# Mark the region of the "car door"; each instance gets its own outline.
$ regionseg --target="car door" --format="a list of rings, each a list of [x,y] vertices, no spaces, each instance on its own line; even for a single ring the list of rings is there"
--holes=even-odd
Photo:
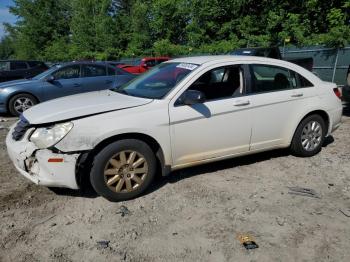
[[[217,66],[204,73],[187,88],[190,90],[197,90],[203,92],[206,97],[206,102],[190,106],[182,104],[180,96],[173,105],[170,102],[169,111],[170,119],[173,160],[175,166],[184,166],[192,162],[232,155],[240,153],[247,152],[249,148],[251,129],[251,116],[249,100],[245,95],[244,67],[239,65],[226,65],[222,66]]]
[[[251,84],[249,90],[251,105],[253,109],[253,125],[250,150],[261,150],[266,148],[270,148],[288,145],[289,134],[295,129],[295,125],[306,106],[313,103],[315,90],[311,82],[291,69],[280,66],[264,64],[250,64]]]
[[[43,96],[46,100],[52,99],[65,96],[76,94],[82,92],[81,87],[81,69],[79,64],[75,64],[73,65],[69,65],[61,67],[50,75],[54,78],[47,77],[48,80],[44,81]]]
[[[88,92],[108,89],[112,88],[114,84],[115,79],[115,75],[108,75],[108,66],[106,65],[88,64],[83,64],[82,67],[82,92]]]

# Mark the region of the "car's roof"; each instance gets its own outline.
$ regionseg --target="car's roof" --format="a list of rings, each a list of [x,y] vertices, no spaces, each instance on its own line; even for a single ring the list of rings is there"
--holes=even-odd
[[[109,62],[99,61],[71,61],[73,62],[68,62],[56,63],[58,64],[66,66],[67,65],[82,64],[94,64],[107,65],[111,64]]]
[[[201,65],[206,63],[213,62],[225,62],[246,61],[253,61],[273,63],[289,63],[282,60],[279,60],[270,58],[254,56],[229,55],[214,55],[210,56],[200,56],[188,57],[184,57],[173,59],[167,62],[174,62],[189,63]]]
[[[257,63],[273,65],[285,67],[290,68],[295,71],[301,74],[305,77],[306,76],[308,80],[310,80],[315,83],[322,81],[311,72],[300,66],[290,62],[271,58],[255,56],[231,55],[213,55],[211,56],[204,56],[186,57],[178,58],[164,62],[165,63],[177,62],[178,63],[185,63],[196,64],[201,66],[203,65],[208,66],[221,63],[236,63],[234,62],[241,63]]]

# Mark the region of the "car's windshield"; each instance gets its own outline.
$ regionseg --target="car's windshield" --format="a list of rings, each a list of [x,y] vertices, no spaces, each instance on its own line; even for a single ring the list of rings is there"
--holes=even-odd
[[[192,71],[196,69],[199,65],[188,63],[162,63],[151,70],[140,76],[135,79],[127,84],[112,90],[114,91],[122,93],[133,96],[156,99],[161,99],[168,93],[186,76]]]
[[[37,80],[43,79],[44,78],[49,75],[53,72],[55,71],[61,67],[61,65],[55,65],[51,67],[47,70],[39,74],[32,78],[32,79]]]

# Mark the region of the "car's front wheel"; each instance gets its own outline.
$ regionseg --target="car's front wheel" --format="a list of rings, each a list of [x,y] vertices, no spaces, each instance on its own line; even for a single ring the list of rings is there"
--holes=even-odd
[[[138,196],[144,192],[151,183],[156,173],[156,159],[154,154],[150,147],[145,143],[139,140],[131,139],[125,139],[110,144],[100,151],[96,156],[94,160],[90,175],[90,180],[93,187],[97,193],[111,201],[118,201],[131,199]]]
[[[26,110],[38,103],[37,99],[33,96],[29,94],[18,94],[14,96],[9,100],[9,102],[8,107],[11,114],[11,115],[15,116],[19,116],[21,114]]]
[[[326,125],[324,119],[319,115],[310,115],[301,121],[294,135],[291,145],[291,149],[294,154],[298,156],[307,157],[312,156],[316,154],[321,150],[324,140],[326,133]]]

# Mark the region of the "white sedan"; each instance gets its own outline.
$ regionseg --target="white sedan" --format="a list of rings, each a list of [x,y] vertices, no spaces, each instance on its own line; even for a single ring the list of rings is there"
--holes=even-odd
[[[64,187],[78,189],[90,182],[96,192],[112,201],[124,200],[139,196],[150,185],[157,172],[167,175],[173,170],[195,165],[278,148],[290,148],[293,154],[304,157],[312,156],[320,152],[325,138],[341,124],[342,106],[338,91],[335,84],[324,82],[310,72],[294,64],[278,60],[256,57],[234,56],[207,56],[205,57],[179,58],[161,64],[150,71],[118,89],[87,93],[54,100],[40,104],[24,112],[19,121],[10,131],[6,140],[9,155],[18,171],[24,176],[37,184],[53,187]]]

